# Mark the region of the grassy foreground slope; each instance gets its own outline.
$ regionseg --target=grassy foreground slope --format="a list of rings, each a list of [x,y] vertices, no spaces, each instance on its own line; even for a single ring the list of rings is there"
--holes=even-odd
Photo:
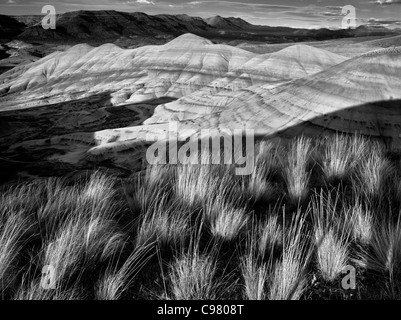
[[[401,226],[400,222],[401,170],[399,158],[386,152],[380,144],[359,136],[336,135],[318,139],[299,137],[288,143],[265,141],[257,143],[254,171],[248,176],[235,176],[234,165],[166,165],[152,166],[124,181],[96,172],[83,182],[68,183],[59,178],[37,180],[1,189],[0,197],[0,293],[2,299],[391,299],[401,298]],[[345,290],[342,285],[350,267],[355,269],[355,289]]]

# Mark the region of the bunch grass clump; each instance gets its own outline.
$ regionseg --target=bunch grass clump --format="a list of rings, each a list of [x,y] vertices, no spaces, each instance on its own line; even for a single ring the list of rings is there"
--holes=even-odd
[[[308,167],[312,150],[312,146],[311,139],[302,136],[290,142],[289,148],[283,166],[284,174],[288,195],[292,202],[296,203],[303,200],[307,197],[309,190],[309,182],[311,173],[308,169]]]
[[[306,215],[302,215],[299,209],[294,215],[286,229],[283,238],[283,246],[282,257],[274,263],[272,275],[269,284],[269,292],[268,296],[269,300],[299,300],[306,289],[307,283],[307,272],[312,254],[313,250],[309,242],[310,234],[306,228]]]
[[[316,194],[312,202],[311,210],[314,223],[314,228],[316,252],[316,259],[319,270],[324,280],[329,281],[334,281],[341,273],[348,264],[349,256],[350,231],[348,223],[342,223],[343,219],[349,219],[347,212],[340,212],[343,216],[338,217],[337,212],[339,197],[338,192],[333,200],[330,194],[327,195],[322,192],[320,194]]]
[[[222,165],[206,152],[195,156],[203,161],[150,166],[125,178],[116,178],[111,174],[98,171],[74,181],[58,178],[40,179],[0,188],[0,291],[2,299],[53,300],[93,299],[106,300],[156,298],[171,299],[237,299],[264,300],[307,299],[399,297],[401,290],[401,229],[397,155],[389,153],[378,143],[362,137],[338,134],[321,140],[297,136],[285,145],[279,142],[263,141],[257,144],[253,169],[248,176],[237,176],[234,164]],[[343,290],[339,284],[343,270],[351,266],[356,268],[356,288],[350,291]],[[51,282],[55,289],[45,288]]]
[[[365,195],[369,198],[380,198],[384,195],[386,195],[385,191],[388,189],[387,186],[389,182],[389,179],[394,172],[394,167],[386,157],[383,146],[378,143],[374,143],[369,149],[368,153],[359,166],[356,181],[359,181],[359,184]]]
[[[330,136],[324,140],[323,145],[324,150],[322,153],[322,167],[325,177],[329,182],[344,179],[349,179],[357,167],[366,155],[368,143],[362,136],[356,134],[352,136],[343,134],[336,134]]]

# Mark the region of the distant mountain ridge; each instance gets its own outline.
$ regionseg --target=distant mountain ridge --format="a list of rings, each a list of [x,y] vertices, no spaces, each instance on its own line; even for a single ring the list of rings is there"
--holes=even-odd
[[[206,22],[206,23],[213,27],[219,28],[222,29],[234,29],[239,28],[237,29],[242,29],[245,27],[249,27],[253,25],[250,23],[240,18],[232,17],[225,18],[218,15],[216,16],[202,19]]]
[[[11,38],[18,35],[19,34],[24,30],[26,26],[24,23],[20,22],[14,18],[6,15],[0,15],[0,39],[3,38]]]
[[[366,26],[361,26],[353,30],[349,29],[334,30],[324,29],[301,29],[286,27],[275,27],[254,25],[240,18],[215,16],[207,18],[194,17],[183,14],[175,15],[164,14],[150,15],[139,12],[120,12],[111,10],[103,11],[91,11],[83,10],[69,12],[57,15],[56,30],[44,30],[40,23],[42,15],[22,16],[3,16],[0,23],[1,27],[0,38],[19,39],[26,41],[64,41],[87,42],[92,40],[103,41],[115,40],[123,37],[140,36],[153,37],[178,36],[189,32],[210,39],[243,39],[251,41],[259,41],[273,43],[292,42],[318,40],[328,40],[336,38],[355,37],[379,34],[397,35],[398,33],[385,28],[373,28]]]
[[[78,39],[99,38],[104,39],[113,38],[117,38],[121,36],[140,35],[148,35],[150,36],[162,34],[180,34],[184,32],[205,32],[210,26],[200,18],[187,18],[182,16],[168,15],[161,15],[151,16],[141,12],[130,13],[111,11],[74,11],[58,15],[56,30],[45,30],[39,25],[34,25],[27,27],[25,31],[18,36],[18,38],[25,39],[37,38],[53,40],[64,39]]]

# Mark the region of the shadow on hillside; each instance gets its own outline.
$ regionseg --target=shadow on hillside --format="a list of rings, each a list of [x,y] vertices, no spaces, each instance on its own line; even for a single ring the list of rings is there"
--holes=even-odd
[[[17,178],[23,172],[28,173],[24,176],[71,176],[83,170],[92,170],[102,166],[124,174],[128,174],[127,170],[116,166],[112,158],[87,159],[81,162],[73,164],[57,161],[49,161],[48,158],[54,155],[62,155],[68,152],[84,152],[97,144],[93,132],[105,129],[117,128],[140,125],[148,117],[152,115],[157,105],[166,103],[175,99],[163,98],[130,105],[116,106],[110,105],[110,93],[104,93],[78,100],[21,110],[0,112],[0,150],[2,154],[0,158],[0,184]],[[349,133],[359,133],[383,141],[390,150],[399,150],[401,146],[401,100],[391,100],[374,102],[323,115],[268,136],[259,136],[255,139],[280,137],[286,140],[302,134],[311,137],[338,132]],[[49,137],[60,136],[77,132],[83,136],[82,141],[69,141],[67,137],[63,146],[52,142]],[[44,141],[40,145],[36,145],[13,148],[8,147],[20,143],[18,142],[38,140]],[[72,127],[70,122],[82,120],[81,115],[90,119]],[[126,149],[128,154],[131,149]],[[127,157],[127,153],[121,156]]]
[[[339,132],[348,133],[353,133],[357,132],[364,135],[381,140],[391,150],[399,150],[401,147],[401,100],[395,100],[379,101],[352,107],[317,117],[305,122],[286,129],[277,133],[273,136],[284,138],[292,138],[302,134],[306,136],[315,137],[321,135]]]
[[[54,161],[49,161],[48,158],[54,155],[61,155],[67,152],[74,152],[78,151],[83,153],[95,145],[95,140],[93,132],[108,129],[140,125],[148,118],[152,116],[157,105],[172,102],[174,98],[159,98],[137,103],[115,106],[111,105],[111,94],[107,92],[80,99],[25,109],[0,112],[0,184],[16,179],[23,173],[25,177],[70,175],[82,170],[93,169],[98,164],[85,161],[74,164],[65,163]],[[62,137],[61,142],[56,143],[49,138],[67,135],[77,133],[82,137],[82,141]],[[20,142],[35,142],[32,144],[28,143],[23,146],[17,146]],[[114,167],[110,160],[109,163],[104,163],[106,167]]]

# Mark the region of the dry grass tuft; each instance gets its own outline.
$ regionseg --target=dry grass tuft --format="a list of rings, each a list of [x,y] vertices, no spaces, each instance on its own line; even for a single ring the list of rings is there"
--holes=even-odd
[[[341,273],[347,265],[349,253],[348,250],[350,234],[349,225],[342,223],[342,219],[349,219],[348,214],[344,214],[344,217],[338,218],[336,214],[339,198],[338,192],[334,200],[330,194],[326,196],[322,191],[320,194],[314,196],[311,207],[314,226],[317,265],[323,278],[327,281],[334,281]]]
[[[143,247],[137,247],[129,256],[121,267],[119,268],[109,266],[104,275],[98,282],[95,289],[95,298],[98,300],[119,300],[130,287],[133,283],[137,274],[146,264],[150,260],[154,253],[150,252],[153,246],[153,242],[148,245]]]
[[[258,243],[259,253],[262,258],[269,254],[277,250],[282,249],[283,243],[283,236],[284,232],[282,227],[279,221],[279,217],[278,213],[273,209],[269,208],[268,212],[268,216],[266,222],[259,224],[259,239]]]
[[[323,143],[324,150],[322,156],[322,168],[327,180],[331,181],[339,179],[344,179],[351,176],[351,175],[357,166],[362,160],[365,157],[367,149],[367,141],[359,135],[355,135],[351,136],[338,133],[327,138]]]
[[[310,234],[305,227],[306,215],[304,215],[298,210],[288,226],[284,235],[282,258],[273,265],[273,273],[270,279],[269,288],[269,300],[296,300],[300,299],[306,288],[307,280],[307,270],[312,253],[312,249],[309,243]]]
[[[170,266],[168,276],[170,287],[170,292],[166,293],[168,298],[176,300],[215,300],[221,298],[224,286],[221,279],[216,279],[215,277],[217,270],[217,262],[214,253],[207,255],[200,253],[199,246],[199,235],[192,237],[194,241],[190,245],[188,250],[182,250]]]
[[[266,264],[261,264],[252,256],[248,256],[250,257],[243,258],[241,262],[241,269],[244,280],[245,288],[245,297],[250,300],[265,300],[267,295],[266,288],[269,276],[270,271]]]
[[[353,205],[346,209],[350,211],[349,215],[350,219],[353,238],[355,242],[359,242],[363,245],[369,245],[373,237],[374,227],[376,223],[372,213],[361,200],[357,199]]]
[[[235,176],[235,165],[201,164],[158,165],[149,167],[129,178],[119,180],[97,172],[71,184],[59,178],[38,180],[11,187],[3,187],[0,196],[0,292],[3,299],[94,299],[116,300],[131,297],[160,297],[170,299],[221,299],[242,297],[253,300],[272,299],[277,300],[315,297],[350,296],[338,288],[337,280],[347,264],[355,261],[362,269],[363,279],[369,279],[365,286],[358,281],[356,297],[370,298],[373,291],[381,290],[392,297],[398,297],[401,275],[401,232],[399,190],[396,156],[388,153],[377,143],[361,137],[338,134],[321,141],[320,148],[313,147],[316,141],[304,137],[294,138],[286,148],[268,141],[257,144],[254,171],[248,176]],[[56,289],[48,290],[42,286],[41,271],[44,267],[54,269],[53,280]],[[346,180],[335,187],[330,183],[322,183],[313,168],[319,162],[327,181]],[[309,274],[317,269],[318,281],[309,286]],[[374,280],[379,278],[378,273],[382,274],[386,289]],[[203,152],[200,159],[214,160]]]
[[[380,197],[386,194],[383,192],[388,189],[386,187],[389,177],[394,173],[394,169],[389,160],[385,156],[383,147],[379,143],[374,143],[369,150],[368,154],[364,160],[359,166],[357,176],[354,180],[358,181],[363,191],[368,198],[375,197]]]
[[[375,227],[372,240],[371,241],[371,250],[362,248],[357,260],[359,264],[368,269],[377,271],[388,275],[392,278],[400,274],[401,258],[401,226],[400,219],[395,223],[388,221],[384,221]]]
[[[290,144],[286,159],[283,164],[284,176],[287,187],[288,197],[295,203],[302,201],[307,197],[309,190],[309,181],[311,173],[308,170],[308,166],[310,159],[312,148],[311,139],[303,137],[300,137],[293,140]]]
[[[148,243],[155,242],[162,246],[167,246],[179,248],[181,246],[189,239],[190,235],[191,213],[181,204],[177,203],[169,204],[167,200],[161,196],[152,201],[146,212],[145,212],[140,216],[136,238],[136,247],[146,246]]]

